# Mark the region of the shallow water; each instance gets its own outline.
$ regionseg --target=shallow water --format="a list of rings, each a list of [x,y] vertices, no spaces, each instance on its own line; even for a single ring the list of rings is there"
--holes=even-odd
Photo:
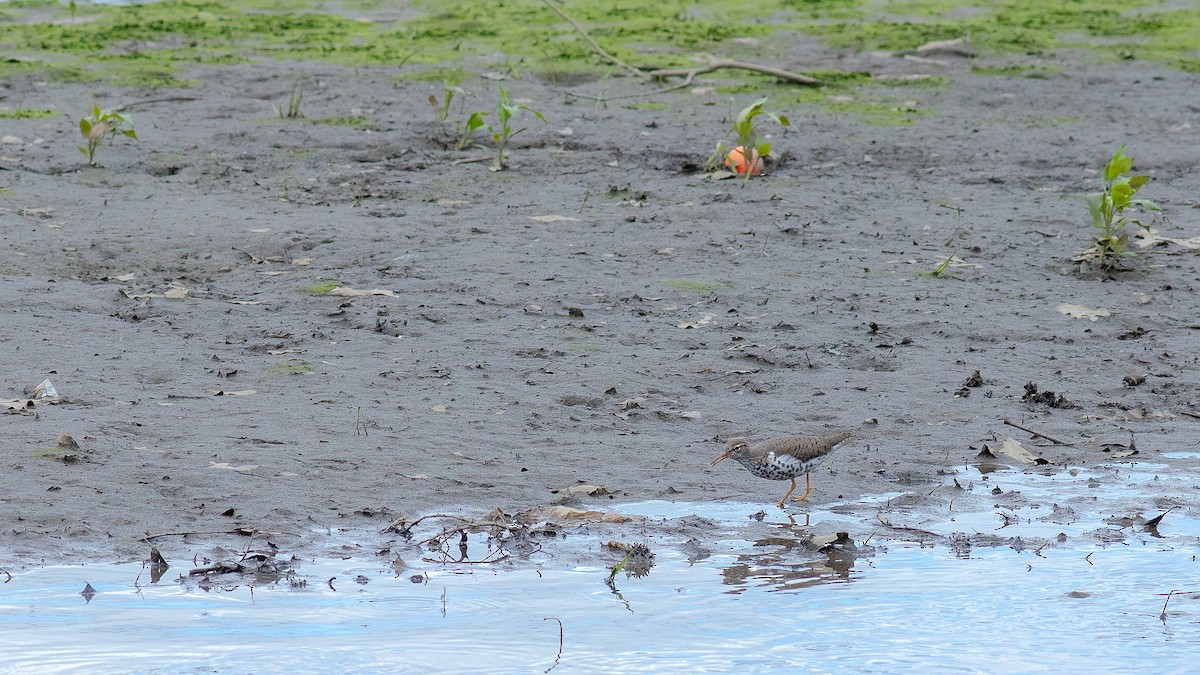
[[[555,672],[788,670],[886,672],[938,669],[959,671],[1068,670],[1115,671],[1152,664],[1155,672],[1184,672],[1194,669],[1194,645],[1200,642],[1200,584],[1195,584],[1200,523],[1182,514],[1168,516],[1157,534],[1105,524],[1096,515],[1053,524],[1043,520],[1054,504],[1031,504],[1008,509],[964,513],[922,518],[921,530],[948,534],[975,530],[1030,539],[1067,535],[1052,547],[922,545],[879,539],[855,554],[820,555],[795,544],[800,528],[774,508],[765,517],[777,535],[754,542],[731,537],[714,554],[691,562],[679,547],[651,539],[658,563],[644,579],[619,575],[610,590],[604,566],[555,566],[551,557],[540,568],[508,571],[488,565],[419,564],[399,574],[375,560],[300,560],[295,567],[306,586],[232,584],[203,590],[193,581],[179,583],[176,569],[151,586],[140,564],[44,567],[15,575],[0,587],[0,662],[14,672],[32,670],[262,672],[312,670],[533,672],[555,666],[562,621],[562,651]],[[1066,500],[1119,489],[1096,487],[1097,475],[1004,473],[987,480],[1034,502],[1046,494]],[[738,533],[758,504],[646,502],[621,506],[620,511],[656,519],[700,514]],[[1124,542],[1106,545],[1083,535],[1100,527],[1125,530]],[[853,517],[819,509],[808,514],[813,523],[853,523]],[[1152,464],[1122,474],[1126,485],[1154,479]],[[599,538],[572,534],[572,546],[599,547]],[[97,591],[89,602],[80,594],[87,582]],[[872,502],[884,509],[890,496],[879,496]],[[1165,593],[1187,591],[1172,597],[1164,615]]]

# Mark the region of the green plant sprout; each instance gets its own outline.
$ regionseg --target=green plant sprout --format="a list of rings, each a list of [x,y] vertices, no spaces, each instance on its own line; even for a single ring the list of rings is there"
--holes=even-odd
[[[1132,159],[1125,154],[1125,146],[1122,144],[1104,168],[1104,191],[1087,195],[1087,204],[1093,220],[1093,225],[1099,232],[1095,245],[1086,252],[1085,256],[1098,258],[1101,268],[1108,272],[1114,271],[1122,258],[1137,256],[1128,248],[1129,236],[1125,226],[1132,223],[1149,233],[1149,226],[1137,219],[1122,214],[1126,209],[1135,206],[1161,213],[1162,209],[1149,200],[1132,198],[1135,193],[1148,182],[1149,177],[1144,175],[1125,176],[1132,169]]]
[[[457,95],[466,96],[466,92],[459,86],[465,77],[465,73],[461,65],[442,81],[443,91],[443,98],[440,103],[435,95],[429,95],[429,101],[435,112],[438,121],[442,126],[446,124],[453,99]]]
[[[623,569],[630,559],[632,555],[632,551],[626,553],[622,560],[618,564],[613,567],[607,580],[607,583],[612,586],[618,573]]]
[[[282,119],[302,118],[301,106],[303,95],[300,81],[296,81],[293,86],[290,93],[286,109],[281,108],[273,104],[276,113]]]
[[[79,124],[81,134],[85,141],[86,145],[78,146],[78,150],[87,158],[88,166],[96,165],[95,157],[96,151],[103,141],[106,134],[110,139],[110,144],[118,134],[137,140],[136,134],[131,117],[120,113],[115,110],[101,110],[98,105],[94,103],[91,115],[81,118]]]
[[[470,143],[470,139],[473,132],[486,126],[484,119],[486,112],[473,112],[468,118],[465,123],[458,123],[456,127],[456,131],[461,131],[461,135],[454,149],[460,151],[466,148]]]
[[[448,119],[450,107],[453,99],[456,94],[461,94],[465,96],[465,92],[461,87],[449,84],[443,80],[443,98],[440,105],[436,96],[431,94],[429,97],[430,104],[434,108],[437,119],[439,123],[444,125]]]
[[[743,186],[751,176],[761,172],[762,160],[770,154],[772,144],[761,137],[759,126],[755,122],[755,118],[762,115],[784,127],[791,126],[786,116],[765,110],[767,96],[757,100],[739,112],[732,125],[730,132],[718,143],[715,151],[706,164],[708,170],[712,171],[726,163],[730,150],[725,144],[730,135],[737,137],[735,147],[740,147],[743,159],[733,171],[743,176]]]
[[[505,151],[511,138],[525,129],[513,130],[509,122],[522,110],[527,110],[533,114],[545,124],[546,120],[543,114],[525,105],[514,104],[502,86],[499,90],[500,97],[497,109],[498,125],[490,127],[497,152],[496,156],[491,167],[491,171],[499,171],[504,169],[504,163]]]
[[[957,253],[957,250],[949,256],[935,269],[931,273],[931,277],[938,278],[943,274],[950,265]]]

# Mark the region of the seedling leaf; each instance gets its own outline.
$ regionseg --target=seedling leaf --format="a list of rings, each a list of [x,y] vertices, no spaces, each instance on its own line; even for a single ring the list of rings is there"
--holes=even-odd
[[[1125,176],[1132,169],[1132,159],[1125,154],[1125,146],[1121,145],[1105,167],[1104,173],[1105,191],[1087,195],[1087,205],[1095,227],[1101,231],[1088,255],[1096,258],[1103,269],[1111,271],[1120,259],[1137,255],[1128,249],[1129,238],[1125,228],[1132,224],[1149,231],[1149,226],[1134,218],[1123,215],[1124,210],[1134,206],[1161,213],[1161,208],[1149,200],[1134,199],[1133,195],[1150,181],[1146,175]]]
[[[790,122],[787,117],[764,109],[768,97],[762,97],[740,110],[732,124],[726,137],[734,136],[737,141],[731,145],[743,147],[751,157],[744,157],[743,186],[754,174],[757,163],[771,153],[771,143],[761,139],[761,135],[754,122],[755,118],[761,115],[785,127],[790,126]],[[728,151],[724,139],[717,143],[717,148],[706,164],[708,170],[713,171],[728,163]]]
[[[1132,159],[1125,155],[1125,146],[1122,144],[1107,165],[1105,169],[1105,181],[1110,183],[1122,174],[1126,173],[1132,168]]]
[[[1092,193],[1087,196],[1087,204],[1092,217],[1094,226],[1104,228],[1104,218],[1102,212],[1105,196],[1103,193]]]

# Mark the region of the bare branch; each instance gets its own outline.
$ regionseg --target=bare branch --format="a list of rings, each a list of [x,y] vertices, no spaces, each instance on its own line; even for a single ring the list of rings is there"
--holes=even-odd
[[[656,79],[661,79],[669,77],[686,77],[685,83],[690,83],[695,76],[726,68],[746,70],[769,75],[798,84],[812,86],[821,85],[820,80],[807,76],[770,66],[732,60],[713,60],[706,65],[693,68],[669,69],[661,69],[650,71],[646,74]]]
[[[1073,446],[1073,444],[1060,440],[1056,438],[1030,428],[1018,423],[1014,422],[1008,418],[1003,419],[1004,424],[1023,430],[1038,438],[1042,438],[1058,445]]]
[[[609,53],[595,41],[579,23],[562,10],[551,0],[542,0],[542,4],[572,25],[575,29],[592,47],[595,52],[612,63],[621,67],[637,77],[643,79],[649,79],[649,75],[640,69],[625,62]]]

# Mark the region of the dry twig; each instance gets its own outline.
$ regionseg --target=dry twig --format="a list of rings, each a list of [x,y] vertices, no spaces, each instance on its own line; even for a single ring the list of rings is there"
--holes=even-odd
[[[142,538],[143,541],[148,542],[161,537],[174,536],[204,535],[225,534],[243,534],[245,530],[241,528],[236,529],[215,531],[179,531],[165,532],[146,536]]]
[[[726,59],[709,59],[706,65],[689,68],[659,69],[647,71],[627,63],[607,51],[573,18],[564,11],[552,0],[541,0],[545,6],[570,24],[598,55],[642,80],[661,80],[672,77],[684,77],[683,82],[653,91],[616,96],[603,97],[603,101],[661,94],[689,86],[696,76],[722,69],[738,69],[765,74],[800,85],[815,86],[822,84],[818,79],[771,66]],[[592,100],[601,100],[601,98],[571,93],[572,96]]]
[[[558,652],[554,664],[544,671],[544,673],[548,673],[556,667],[560,663],[563,647],[563,625],[560,619],[553,617],[544,618],[544,621],[553,620],[559,623],[560,641]],[[1165,612],[1165,605],[1164,610]]]
[[[679,76],[685,77],[685,82],[681,86],[686,86],[698,75],[709,73],[721,69],[738,69],[770,75],[780,79],[803,85],[812,86],[821,85],[820,81],[814,78],[770,66],[733,60],[721,59],[713,59],[706,65],[692,68],[670,69],[661,69],[650,71],[646,74],[656,79]]]
[[[1038,438],[1042,438],[1058,445],[1073,446],[1074,444],[1066,442],[1018,423],[1014,422],[1008,418],[1003,419],[1004,424],[1023,430]]]
[[[470,519],[460,516],[449,514],[434,513],[426,515],[418,518],[409,523],[401,530],[396,530],[397,527],[406,522],[407,518],[403,516],[396,519],[380,531],[383,532],[394,532],[399,533],[410,530],[414,526],[427,519],[434,518],[445,518],[454,519],[468,523],[475,522]]]
[[[116,113],[136,107],[155,103],[170,102],[184,102],[195,101],[197,97],[189,96],[170,96],[166,97],[141,100],[119,105],[112,109]]]
[[[612,63],[621,67],[637,77],[644,79],[650,79],[646,73],[636,67],[626,63],[608,52],[593,39],[581,25],[550,0],[541,0],[544,5],[570,24],[592,47],[598,54]]]

